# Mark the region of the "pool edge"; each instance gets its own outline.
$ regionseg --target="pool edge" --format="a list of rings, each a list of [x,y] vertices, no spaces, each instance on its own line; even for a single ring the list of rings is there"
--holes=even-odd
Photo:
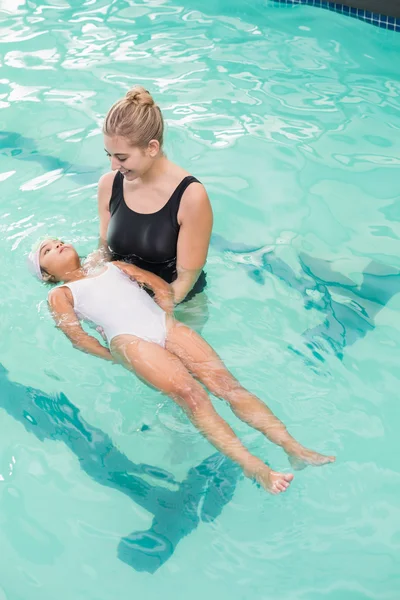
[[[304,4],[333,11],[341,14],[362,20],[367,23],[385,29],[397,32],[400,32],[400,7],[395,11],[396,15],[392,16],[379,13],[373,11],[352,6],[348,2],[347,4],[331,2],[320,0],[272,0],[275,4],[296,5]]]

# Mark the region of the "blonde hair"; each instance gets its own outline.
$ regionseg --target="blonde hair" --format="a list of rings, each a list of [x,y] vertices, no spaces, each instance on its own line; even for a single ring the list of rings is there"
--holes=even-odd
[[[121,136],[127,139],[130,145],[146,148],[151,140],[158,140],[161,149],[163,143],[164,123],[160,108],[155,103],[150,93],[141,86],[135,86],[121,99],[116,102],[108,112],[103,125],[103,133],[108,136]]]

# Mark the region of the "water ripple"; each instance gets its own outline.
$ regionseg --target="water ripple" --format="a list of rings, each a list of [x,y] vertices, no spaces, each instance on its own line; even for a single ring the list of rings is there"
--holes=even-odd
[[[186,1],[183,5],[171,0],[59,0],[2,1],[0,102],[3,118],[1,141],[3,208],[0,212],[0,249],[3,255],[1,360],[11,380],[49,393],[62,392],[74,402],[51,419],[25,394],[20,406],[1,395],[0,491],[4,513],[0,521],[0,541],[3,549],[0,594],[8,598],[126,598],[130,589],[149,597],[175,598],[177,588],[195,600],[209,596],[294,600],[396,598],[396,561],[400,540],[398,497],[398,366],[400,359],[399,255],[400,219],[398,185],[400,110],[399,35],[311,7],[280,8],[271,2]],[[102,146],[101,123],[109,105],[135,83],[147,85],[162,106],[167,126],[167,154],[206,183],[215,210],[215,232],[208,265],[210,318],[203,332],[243,383],[265,400],[302,442],[339,456],[335,467],[298,473],[286,497],[273,500],[242,478],[217,515],[204,517],[155,574],[137,572],[134,565],[118,560],[117,545],[132,531],[146,533],[154,516],[116,488],[101,486],[83,470],[79,444],[86,448],[82,431],[60,438],[61,425],[82,418],[94,436],[86,460],[94,460],[100,472],[108,453],[96,454],[96,442],[106,439],[128,460],[162,467],[182,482],[211,449],[169,402],[121,369],[79,354],[55,331],[46,306],[46,291],[26,276],[25,255],[39,234],[59,235],[75,242],[83,256],[97,244],[96,180],[108,167]],[[217,408],[253,451],[278,469],[289,470],[286,456],[238,421],[221,403]],[[206,483],[192,525],[212,503]],[[159,510],[170,509],[183,516],[167,493],[160,496]],[[164,551],[168,544],[152,536],[145,539]],[[46,427],[60,427],[46,438]],[[375,280],[380,269],[392,271]],[[227,493],[223,477],[219,492]],[[154,485],[152,473],[143,480]]]

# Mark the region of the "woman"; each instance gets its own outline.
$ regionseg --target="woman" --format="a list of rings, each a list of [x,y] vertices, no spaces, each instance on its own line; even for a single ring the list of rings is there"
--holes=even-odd
[[[216,448],[241,466],[245,475],[256,480],[268,491],[274,494],[286,491],[294,476],[273,471],[261,460],[250,453],[242,444],[228,424],[216,412],[204,388],[228,402],[233,411],[240,419],[261,432],[269,439],[284,449],[294,467],[317,466],[333,462],[334,458],[306,449],[287,432],[286,428],[262,401],[241,386],[207,342],[191,329],[174,319],[172,315],[173,305],[170,286],[154,274],[123,262],[112,262],[101,266],[101,270],[88,272],[81,262],[75,248],[56,239],[43,240],[29,256],[31,269],[41,281],[63,284],[50,291],[48,299],[56,324],[69,338],[76,348],[106,360],[118,362],[136,374],[148,384],[165,393],[184,409],[193,423]],[[108,344],[107,348],[81,328],[80,319],[102,328]],[[154,292],[154,300],[140,288],[144,284]]]
[[[168,160],[163,151],[164,122],[160,109],[146,90],[138,86],[129,91],[126,96],[114,104],[106,116],[103,128],[105,150],[110,159],[112,171],[101,177],[98,188],[98,206],[100,221],[100,242],[102,247],[109,250],[112,259],[131,263],[157,275],[172,286],[174,305],[190,298],[205,287],[206,281],[203,269],[206,260],[213,222],[212,211],[208,196],[202,184],[185,170]]]

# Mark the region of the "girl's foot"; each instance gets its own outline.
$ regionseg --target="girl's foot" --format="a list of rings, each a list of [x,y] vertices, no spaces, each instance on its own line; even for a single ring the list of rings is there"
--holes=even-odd
[[[272,494],[276,495],[287,490],[295,475],[288,473],[288,474],[276,472],[272,470],[262,462],[261,465],[254,469],[247,471],[245,469],[245,475],[255,480],[267,491]]]
[[[301,470],[309,466],[321,466],[326,464],[335,462],[336,458],[332,456],[323,455],[314,451],[308,449],[296,443],[284,448],[284,449],[288,456],[291,466],[296,470]]]

